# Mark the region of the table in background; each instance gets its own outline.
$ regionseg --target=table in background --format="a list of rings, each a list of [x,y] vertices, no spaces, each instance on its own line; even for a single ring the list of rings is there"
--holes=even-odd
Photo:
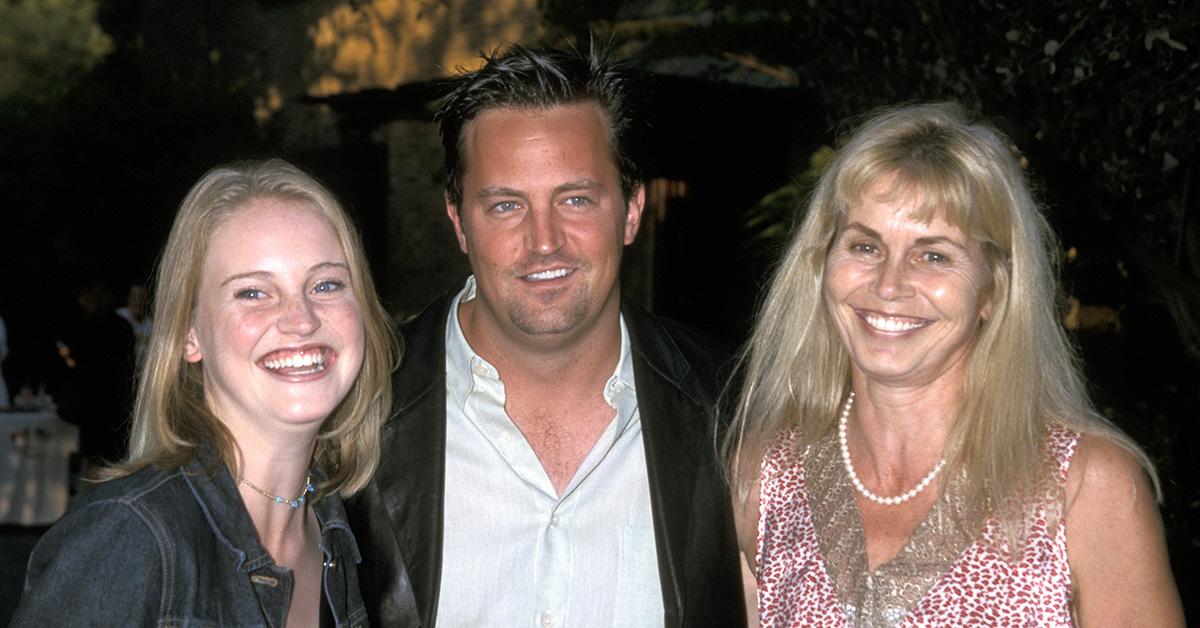
[[[25,412],[0,412],[0,524],[13,524],[29,526],[51,524],[65,512],[68,504],[70,480],[69,471],[70,456],[79,447],[79,432],[77,427],[62,420],[52,411],[29,411]]]

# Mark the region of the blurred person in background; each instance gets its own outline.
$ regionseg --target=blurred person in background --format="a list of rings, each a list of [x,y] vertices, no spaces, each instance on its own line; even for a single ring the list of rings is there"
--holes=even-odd
[[[128,323],[134,336],[134,359],[135,373],[139,371],[144,361],[149,339],[153,330],[153,320],[146,310],[146,292],[144,286],[135,284],[129,287],[126,304],[116,309],[116,314]]]
[[[134,336],[128,324],[115,313],[111,291],[106,282],[97,280],[85,283],[77,293],[77,314],[57,343],[59,355],[66,367],[54,394],[60,416],[80,428],[80,455],[83,459],[82,474],[86,477],[91,474],[91,469],[123,459],[128,441],[129,421],[134,374],[133,359]]]

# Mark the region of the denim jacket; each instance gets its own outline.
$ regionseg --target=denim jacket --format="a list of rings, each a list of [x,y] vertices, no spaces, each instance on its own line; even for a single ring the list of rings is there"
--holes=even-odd
[[[40,539],[30,558],[23,596],[11,626],[247,626],[280,627],[285,625],[293,586],[291,571],[274,563],[260,542],[228,468],[218,463],[215,476],[205,471],[214,455],[210,449],[181,469],[145,468],[129,476],[101,484],[80,500]],[[367,621],[355,569],[361,558],[339,497],[328,495],[310,503],[319,522],[324,563],[323,592],[337,626],[365,626]]]

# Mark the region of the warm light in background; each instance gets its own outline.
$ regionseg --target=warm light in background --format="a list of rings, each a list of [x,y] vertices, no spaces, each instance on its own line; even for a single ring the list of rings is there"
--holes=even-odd
[[[453,0],[442,2],[421,2],[398,0],[376,0],[372,2],[342,3],[316,19],[307,30],[314,51],[303,70],[308,93],[317,97],[372,88],[392,88],[402,84],[447,76],[460,67],[473,68],[478,65],[480,52],[488,51],[506,42],[530,41],[538,38],[543,30],[537,0],[503,0],[492,2]]]

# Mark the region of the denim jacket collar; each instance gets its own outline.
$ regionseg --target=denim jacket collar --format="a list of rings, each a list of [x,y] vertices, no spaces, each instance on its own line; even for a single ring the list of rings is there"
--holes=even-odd
[[[217,538],[237,557],[237,570],[242,573],[250,573],[274,562],[263,547],[227,466],[218,460],[215,450],[205,445],[194,459],[182,468],[182,475]],[[330,535],[340,534],[342,550],[349,554],[344,557],[357,564],[361,562],[361,555],[352,534],[342,502],[336,499],[319,499],[309,502],[321,528],[321,547],[327,556],[330,552]],[[327,476],[315,466],[311,471],[314,484],[324,481]]]

